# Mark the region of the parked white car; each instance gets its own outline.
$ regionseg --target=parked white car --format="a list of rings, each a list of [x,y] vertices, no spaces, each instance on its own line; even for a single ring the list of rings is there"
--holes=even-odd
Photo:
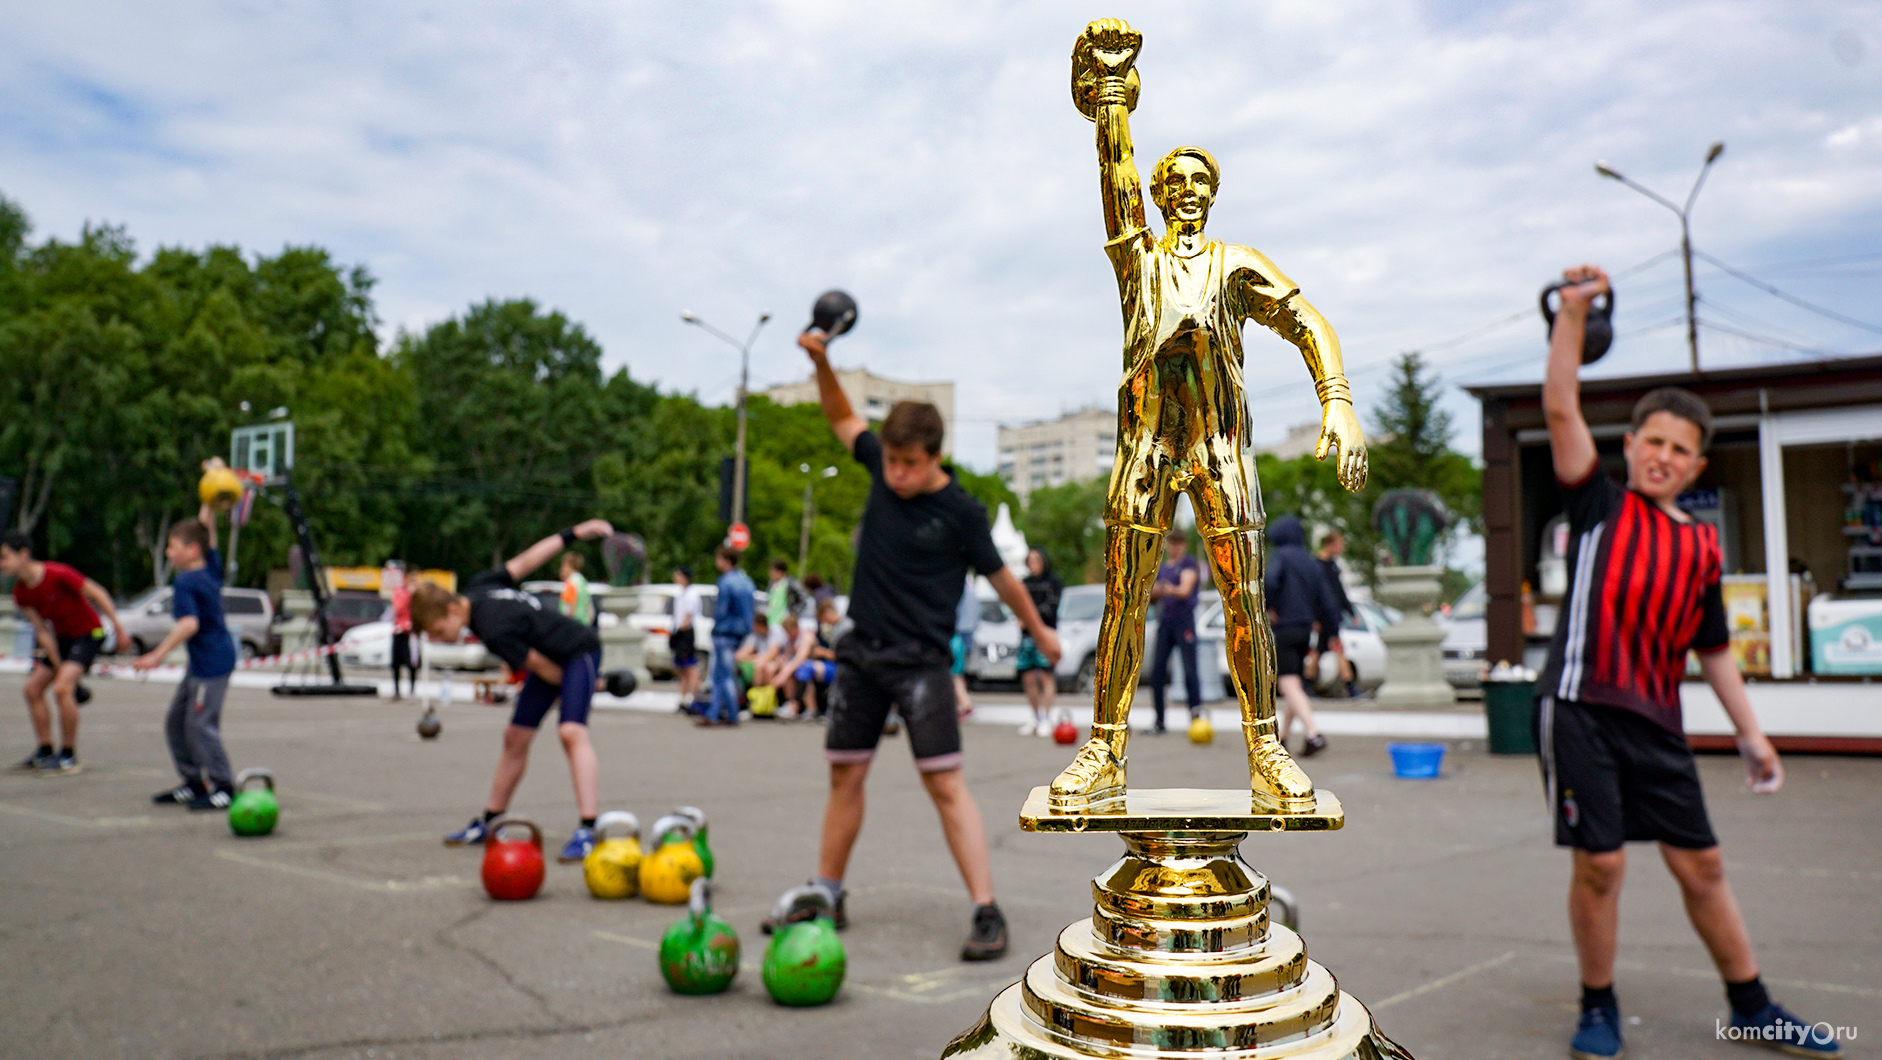
[[[681,588],[677,583],[659,583],[640,586],[637,609],[628,616],[628,621],[645,635],[643,646],[645,664],[653,677],[667,680],[675,676],[669,637],[674,625],[674,607]],[[701,615],[695,621],[695,647],[702,669],[709,663],[714,610],[716,606],[717,588],[712,584],[694,584],[700,596]]]
[[[1348,615],[1343,621],[1340,634],[1341,646],[1354,670],[1356,686],[1363,692],[1375,690],[1383,683],[1386,666],[1386,647],[1379,632],[1402,617],[1396,610],[1364,600],[1353,600],[1357,615]],[[1215,652],[1216,671],[1223,679],[1223,695],[1233,696],[1228,678],[1223,611],[1218,600],[1200,615],[1198,624],[1199,638]],[[1316,693],[1327,694],[1338,690],[1337,667],[1323,666],[1314,685]]]
[[[1480,691],[1482,671],[1487,662],[1487,625],[1486,618],[1487,592],[1483,582],[1478,582],[1465,591],[1452,605],[1448,614],[1438,619],[1445,631],[1445,638],[1440,644],[1446,681],[1458,690],[1468,692]]]
[[[349,630],[340,639],[340,657],[343,665],[355,667],[390,667],[393,623],[383,621],[364,624]],[[467,633],[464,641],[454,644],[425,640],[414,644],[415,652],[428,657],[429,665],[434,669],[477,671],[495,669],[499,663],[476,639]]]

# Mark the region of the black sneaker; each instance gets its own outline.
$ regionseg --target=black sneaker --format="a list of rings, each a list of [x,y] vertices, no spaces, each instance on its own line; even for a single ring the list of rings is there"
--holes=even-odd
[[[1328,742],[1322,734],[1316,734],[1306,738],[1302,747],[1301,758],[1311,757],[1326,749]]]
[[[845,930],[848,925],[846,910],[847,888],[837,893],[831,912],[832,921],[837,930]],[[779,924],[773,917],[767,917],[761,922],[760,929],[762,934],[771,935]],[[806,882],[815,886],[815,879]]]
[[[83,767],[79,764],[74,751],[67,750],[49,758],[40,768],[40,776],[72,775],[81,771]]]
[[[41,753],[34,751],[18,762],[8,767],[9,772],[36,774],[49,763],[56,761],[56,755],[52,752]]]
[[[208,792],[196,795],[188,804],[188,808],[193,811],[227,811],[233,800],[233,794],[231,790],[223,788],[217,788]]]
[[[1007,935],[1005,919],[996,904],[977,906],[974,912],[970,934],[963,946],[961,957],[963,961],[983,961],[996,959],[1002,956],[1007,948]]]
[[[203,792],[193,785],[185,783],[173,789],[158,793],[151,798],[152,803],[158,805],[191,805]]]

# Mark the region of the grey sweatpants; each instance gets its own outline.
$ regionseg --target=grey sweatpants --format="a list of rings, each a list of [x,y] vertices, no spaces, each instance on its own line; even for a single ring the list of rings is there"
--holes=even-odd
[[[187,673],[175,692],[166,718],[165,733],[176,769],[185,782],[198,782],[206,774],[210,788],[228,788],[233,786],[233,775],[219,732],[220,716],[231,676],[204,679]]]

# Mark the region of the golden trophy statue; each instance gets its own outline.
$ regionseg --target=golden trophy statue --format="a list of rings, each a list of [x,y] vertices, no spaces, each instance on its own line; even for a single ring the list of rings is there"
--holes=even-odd
[[[1179,491],[1190,496],[1224,610],[1228,667],[1241,712],[1256,808],[1307,813],[1316,805],[1312,783],[1282,745],[1275,718],[1275,653],[1263,596],[1262,506],[1248,443],[1241,326],[1252,318],[1299,347],[1314,378],[1324,414],[1316,456],[1337,450],[1341,483],[1355,492],[1366,482],[1366,450],[1342,368],[1338,337],[1292,282],[1259,251],[1206,239],[1203,230],[1220,181],[1218,163],[1200,147],[1178,147],[1156,164],[1150,192],[1166,223],[1161,239],[1148,230],[1128,125],[1139,85],[1135,64],[1142,37],[1119,19],[1091,22],[1073,49],[1073,101],[1095,124],[1109,257],[1116,271],[1124,319],[1124,378],[1120,388],[1118,450],[1106,502],[1106,608],[1099,633],[1092,737],[1049,788],[1049,804],[1059,810],[1102,810],[1124,798],[1128,717],[1142,662],[1144,614]]]
[[[960,1060],[1039,1060],[1093,1056],[1409,1060],[1323,966],[1308,959],[1301,936],[1269,918],[1270,883],[1240,858],[1239,845],[1249,832],[1332,831],[1345,824],[1339,800],[1315,787],[1282,745],[1276,730],[1274,648],[1263,596],[1262,509],[1248,445],[1240,328],[1252,318],[1299,347],[1315,380],[1324,416],[1317,456],[1337,452],[1341,483],[1355,492],[1365,484],[1366,454],[1332,328],[1259,251],[1207,240],[1202,232],[1220,180],[1216,160],[1200,147],[1179,147],[1157,163],[1150,192],[1166,223],[1161,239],[1148,232],[1127,123],[1138,96],[1140,35],[1121,20],[1101,19],[1088,25],[1073,50],[1072,93],[1079,110],[1096,124],[1108,253],[1117,274],[1126,330],[1117,455],[1106,503],[1107,604],[1099,636],[1093,736],[1051,785],[1033,789],[1019,817],[1028,832],[1120,832],[1126,854],[1093,880],[1094,915],[1075,923],[942,1054]],[[1190,495],[1225,610],[1228,658],[1249,754],[1250,791],[1126,790],[1128,715],[1142,659],[1144,613],[1178,492]]]

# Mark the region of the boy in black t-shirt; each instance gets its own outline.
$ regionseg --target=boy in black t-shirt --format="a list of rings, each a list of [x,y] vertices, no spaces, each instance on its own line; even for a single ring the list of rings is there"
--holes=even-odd
[[[1569,1053],[1584,1060],[1606,1060],[1622,1054],[1621,1025],[1613,978],[1625,841],[1655,839],[1682,892],[1686,911],[1723,977],[1735,1036],[1806,1056],[1840,1056],[1838,1045],[1769,1000],[1708,819],[1693,756],[1682,731],[1679,689],[1689,648],[1698,652],[1705,678],[1734,724],[1755,792],[1772,793],[1783,783],[1782,766],[1752,711],[1730,647],[1719,582],[1721,559],[1716,532],[1680,510],[1675,501],[1703,472],[1713,424],[1703,399],[1676,387],[1652,391],[1639,401],[1623,445],[1628,476],[1625,488],[1601,474],[1595,443],[1580,409],[1577,375],[1589,302],[1608,289],[1607,276],[1594,266],[1569,269],[1551,339],[1543,396],[1554,466],[1569,516],[1571,585],[1539,689],[1538,740],[1558,845],[1574,850],[1568,909],[1582,978],[1582,1013]]]
[[[941,458],[944,423],[932,404],[898,402],[884,421],[880,439],[852,409],[827,360],[823,332],[812,329],[798,339],[813,361],[823,413],[839,439],[873,479],[861,523],[848,615],[854,627],[836,646],[837,672],[825,731],[831,786],[824,819],[817,882],[835,898],[838,926],[846,924],[842,880],[863,819],[864,783],[891,708],[904,717],[918,772],[940,815],[946,839],[976,908],[963,960],[990,960],[1006,951],[1005,921],[995,903],[984,823],[961,773],[961,745],[949,651],[962,586],[969,569],[986,576],[1047,659],[1056,663],[1060,653],[1056,633],[1041,621],[1030,597],[994,549],[984,506],[963,489]]]
[[[445,836],[447,845],[481,844],[492,821],[505,812],[526,767],[531,743],[550,707],[560,700],[558,732],[569,760],[580,822],[558,857],[563,862],[581,861],[593,846],[598,804],[598,764],[586,723],[597,682],[598,637],[591,627],[544,606],[537,596],[517,589],[520,580],[578,539],[598,539],[613,532],[609,522],[595,518],[537,542],[502,566],[470,578],[461,596],[427,582],[414,591],[410,605],[413,624],[435,640],[455,643],[467,625],[490,652],[518,673],[527,673],[508,726],[485,812],[463,829]]]

